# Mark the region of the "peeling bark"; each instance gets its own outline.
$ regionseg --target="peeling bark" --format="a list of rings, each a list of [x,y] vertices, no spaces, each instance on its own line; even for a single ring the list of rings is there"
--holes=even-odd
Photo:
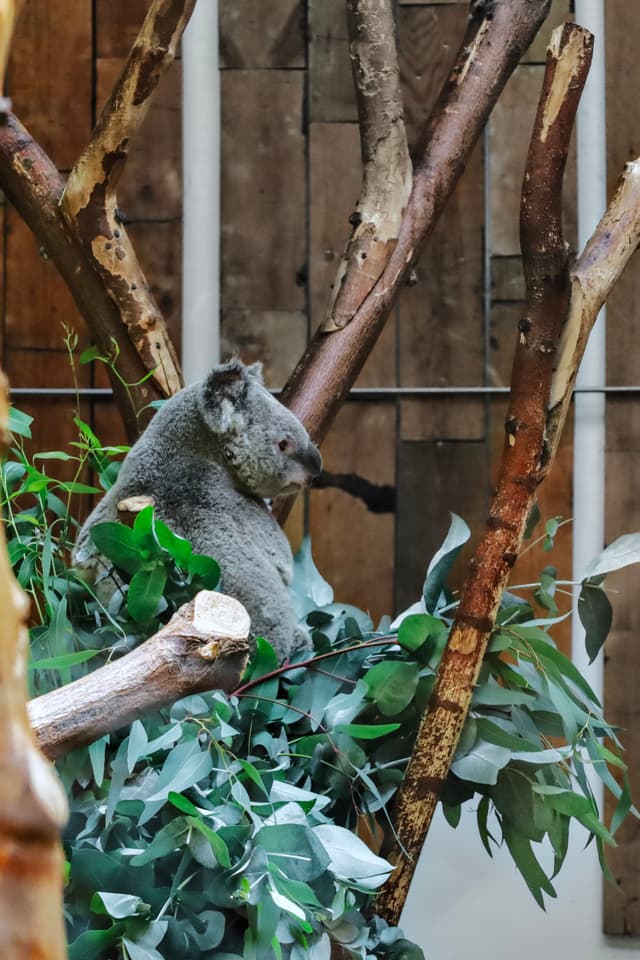
[[[28,600],[14,579],[7,554],[4,527],[0,525],[0,726],[2,733],[0,740],[0,956],[5,960],[64,960],[66,951],[62,912],[63,856],[59,835],[67,817],[67,803],[52,767],[44,760],[37,747],[28,720],[26,706],[26,667],[28,656]],[[0,426],[2,453],[9,441],[6,429],[8,412],[6,379],[0,374]]]
[[[174,59],[177,45],[191,14],[195,0],[154,0],[129,55],[127,62],[95,128],[92,139],[70,173],[61,201],[61,208],[74,236],[77,232],[106,289],[117,305],[121,319],[147,371],[151,371],[164,396],[170,396],[183,386],[177,358],[163,316],[150,291],[130,240],[118,214],[117,187],[125,165],[130,140],[142,123],[161,75]]]
[[[250,619],[244,607],[233,598],[210,591],[201,591],[194,600],[180,608],[161,630],[130,653],[67,685],[30,701],[28,707],[31,725],[44,755],[53,759],[94,740],[184,696],[214,689],[230,692],[237,686],[246,665]]]
[[[518,556],[545,455],[546,420],[556,353],[569,309],[569,279],[566,248],[561,231],[562,180],[575,113],[590,64],[594,37],[573,23],[555,30],[548,50],[546,71],[525,169],[521,210],[521,240],[527,292],[525,311],[521,320],[512,376],[510,405],[505,425],[505,441],[496,491],[491,506],[486,531],[473,557],[428,710],[420,729],[412,756],[394,805],[394,823],[399,840],[390,857],[396,869],[376,900],[376,910],[390,922],[397,923],[409,889],[410,882],[442,788],[448,774],[509,573]]]
[[[125,337],[118,307],[107,291],[101,279],[88,261],[79,238],[68,232],[58,205],[64,189],[64,181],[49,158],[15,116],[9,114],[0,125],[0,186],[7,197],[24,219],[48,257],[52,259],[68,287],[102,354],[112,358],[115,369],[107,368],[112,388],[130,441],[135,441],[152,413],[148,408],[151,401],[162,398],[160,390],[150,381],[139,383],[147,372],[132,343]]]
[[[326,316],[320,328],[324,333],[341,329],[350,321],[381,275],[396,245],[402,217],[411,191],[412,169],[405,129],[391,0],[348,0],[347,4],[351,59],[358,107],[363,173],[361,194],[350,220],[354,228],[339,265]]]

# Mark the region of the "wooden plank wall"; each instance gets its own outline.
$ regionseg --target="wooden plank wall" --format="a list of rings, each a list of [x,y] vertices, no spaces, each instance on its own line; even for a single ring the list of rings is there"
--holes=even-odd
[[[237,352],[247,361],[263,359],[269,385],[281,387],[322,315],[360,185],[359,142],[348,52],[344,0],[220,0],[220,43],[223,100],[222,183],[222,329],[224,352]],[[319,568],[334,585],[337,598],[370,609],[375,618],[403,608],[418,597],[427,563],[446,531],[449,510],[463,515],[477,536],[484,520],[502,438],[505,398],[457,397],[399,399],[387,395],[346,403],[323,448],[329,484],[298,504],[288,528],[294,545],[309,530]],[[368,388],[502,386],[508,383],[515,332],[524,294],[518,240],[518,202],[524,160],[550,29],[570,14],[571,0],[554,0],[550,19],[510,81],[435,234],[417,266],[417,284],[406,288],[357,384]],[[145,12],[148,0],[26,0],[14,43],[8,83],[17,113],[65,172],[79,154]],[[179,345],[181,228],[180,62],[163,81],[141,136],[134,143],[122,190],[123,212],[145,269]],[[72,386],[73,380],[64,345],[63,323],[87,345],[85,328],[53,267],[13,210],[3,205],[0,356],[15,386]],[[467,13],[464,0],[396,0],[397,32],[408,129],[412,144],[462,36]],[[639,17],[634,4],[607,0],[610,188],[626,160],[640,153],[640,121],[634,123],[640,66],[634,44]],[[640,792],[640,722],[633,685],[639,615],[631,600],[636,579],[633,571],[619,579],[614,635],[608,649],[606,702],[621,726],[635,729],[627,740],[637,796]],[[608,539],[640,525],[635,479],[640,475],[640,433],[633,398],[623,397],[607,404]],[[605,926],[613,933],[640,933],[639,827],[630,823],[610,861],[622,888],[605,892]],[[609,383],[636,384],[635,355],[639,274],[630,270],[612,299],[609,311]],[[31,398],[21,405],[36,415],[34,447],[56,449],[74,436],[69,401]],[[541,495],[542,517],[571,517],[571,445],[569,429],[555,473]],[[514,572],[514,583],[531,582],[548,562],[569,575],[572,533],[569,524],[559,533],[553,554],[530,548]],[[122,430],[111,403],[82,401],[81,412],[107,441],[121,440]],[[575,247],[575,162],[571,158],[567,178],[565,222],[569,241]],[[81,367],[77,372],[80,386],[105,385],[103,370]],[[568,630],[558,636],[566,648]]]

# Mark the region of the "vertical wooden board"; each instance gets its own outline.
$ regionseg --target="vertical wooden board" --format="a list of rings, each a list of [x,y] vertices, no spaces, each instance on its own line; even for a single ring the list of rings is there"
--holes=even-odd
[[[179,355],[181,346],[182,244],[182,226],[179,220],[156,223],[152,221],[134,223],[126,226],[150,288],[167,322],[172,341]]]
[[[483,307],[484,267],[483,243],[484,199],[481,149],[477,148],[417,266],[418,283],[401,291],[398,305],[400,382],[402,386],[477,386],[482,384],[484,361]],[[480,439],[484,432],[483,405],[465,402],[450,404],[402,404],[402,439]]]
[[[434,105],[450,69],[466,28],[468,11],[463,5],[452,4],[444,6],[399,7],[397,17],[397,37],[399,64],[402,87],[405,118],[410,145],[415,145],[420,132]]]
[[[518,256],[493,256],[490,261],[491,281],[491,297],[493,302],[498,301],[525,301],[525,285],[522,264],[522,258]]]
[[[625,163],[640,155],[640,125],[630,119],[637,117],[637,92],[640,81],[640,61],[637,55],[637,7],[622,0],[607,0],[605,7],[608,189],[611,196]],[[608,720],[623,727],[622,738],[627,754],[633,798],[640,796],[640,721],[635,678],[640,671],[640,656],[635,638],[638,632],[637,602],[638,584],[637,567],[632,567],[615,579],[623,590],[612,597],[614,609],[613,634],[607,644],[604,697]],[[605,536],[608,543],[621,534],[637,530],[640,525],[640,509],[637,496],[637,483],[640,476],[640,409],[637,398],[608,397],[606,427],[607,498]],[[640,275],[637,254],[616,285],[607,303],[607,380],[613,384],[638,383],[636,345],[640,336],[640,318],[633,306],[640,299]],[[640,936],[640,876],[638,872],[638,834],[634,823],[624,823],[616,838],[619,845],[607,858],[614,874],[620,881],[620,891],[604,890],[603,928],[606,933]]]
[[[182,146],[181,137],[182,63],[173,63],[161,79],[152,99],[149,111],[142,125],[129,144],[129,154],[118,189],[118,203],[126,221],[144,219],[157,220],[180,219],[182,215]],[[97,96],[97,111],[101,111],[122,70],[122,59],[111,58],[96,60]]]
[[[14,209],[9,207],[6,214],[5,251],[5,346],[17,348],[62,348],[65,336],[64,325],[79,333],[81,345],[87,346],[88,338],[84,323],[65,284],[59,275],[53,263],[39,247],[32,233]]]
[[[310,228],[309,271],[311,329],[315,331],[324,317],[340,260],[351,229],[348,221],[360,193],[362,169],[358,128],[356,124],[315,123],[310,126],[309,143],[310,191]],[[390,386],[396,383],[396,321],[394,312],[388,319],[379,341],[370,355],[355,386],[362,387]]]
[[[395,612],[402,611],[420,598],[428,563],[444,539],[450,523],[450,511],[461,516],[471,528],[472,538],[457,560],[450,579],[450,585],[458,590],[466,575],[468,560],[484,524],[489,478],[485,444],[478,442],[414,442],[402,441],[399,446],[398,461],[395,593]]]
[[[5,359],[5,368],[11,387],[31,388],[36,387],[60,388],[89,387],[91,382],[90,367],[78,364],[78,354],[75,353],[73,365],[66,350],[42,349],[8,349]]]
[[[252,311],[235,309],[227,311],[222,315],[221,336],[221,355],[225,357],[236,354],[247,364],[262,360],[265,382],[269,388],[278,389],[283,387],[304,351],[307,341],[307,317],[303,311]]]
[[[127,55],[134,41],[143,22],[149,6],[148,0],[95,0],[96,58],[122,58]]]
[[[489,339],[489,354],[487,368],[487,379],[491,386],[510,386],[513,363],[517,337],[517,325],[522,315],[523,304],[516,302],[494,302],[491,307]]]
[[[92,0],[58,0],[54,3],[40,0],[25,0],[19,16],[12,44],[8,78],[8,87],[15,113],[59,168],[70,169],[87,142],[92,126]]]
[[[574,19],[572,9],[572,0],[552,0],[550,11],[548,15],[529,48],[522,58],[522,63],[545,63],[547,50],[550,40],[552,31],[558,26],[568,20]]]
[[[374,621],[391,612],[393,603],[394,536],[394,513],[375,513],[368,509],[363,500],[340,489],[311,489],[309,507],[309,527],[315,561],[321,573],[334,586],[336,601],[352,603],[371,612]],[[375,485],[395,485],[395,405],[387,402],[350,402],[342,408],[323,446],[324,469],[333,474],[352,476],[341,484],[353,482],[353,478],[361,478]]]
[[[222,310],[237,308],[259,310],[300,310],[305,308],[305,144],[302,129],[303,77],[300,71],[223,71],[222,78]]]
[[[309,66],[309,109],[311,122],[352,122],[357,120],[357,111],[350,59],[346,14],[346,4],[341,0],[308,0]]]
[[[220,60],[221,68],[238,69],[293,68],[302,68],[305,64],[305,10],[302,0],[272,0],[268,3],[257,3],[253,0],[221,0],[219,10]]]

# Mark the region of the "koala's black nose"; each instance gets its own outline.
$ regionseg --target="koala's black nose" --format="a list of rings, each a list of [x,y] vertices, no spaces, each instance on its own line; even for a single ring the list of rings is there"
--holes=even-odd
[[[302,463],[312,477],[316,477],[321,473],[323,466],[322,458],[320,452],[314,444],[310,443],[304,452],[302,459]]]

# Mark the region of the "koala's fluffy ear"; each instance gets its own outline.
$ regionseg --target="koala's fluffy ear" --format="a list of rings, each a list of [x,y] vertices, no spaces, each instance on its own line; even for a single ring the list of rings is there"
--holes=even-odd
[[[219,401],[223,397],[237,398],[246,390],[247,380],[247,369],[238,358],[233,358],[226,363],[214,367],[204,382],[204,397]]]
[[[263,363],[259,361],[246,367],[246,372],[252,377],[258,381],[260,385],[264,386],[263,369]]]
[[[227,362],[215,367],[205,380],[202,386],[201,400],[202,410],[210,429],[218,433],[243,430],[244,419],[240,411],[243,405],[248,385],[248,377],[247,368],[236,357]]]

